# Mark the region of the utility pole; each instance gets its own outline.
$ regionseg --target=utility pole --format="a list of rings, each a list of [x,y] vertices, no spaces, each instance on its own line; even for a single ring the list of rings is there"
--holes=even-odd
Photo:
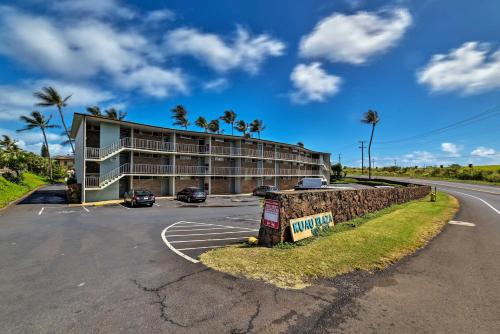
[[[367,142],[365,141],[360,141],[358,142],[362,145],[361,146],[357,147],[361,149],[362,163],[362,176],[364,173],[364,150],[365,146],[363,145]]]
[[[339,153],[338,156],[338,162],[341,166],[341,153]]]

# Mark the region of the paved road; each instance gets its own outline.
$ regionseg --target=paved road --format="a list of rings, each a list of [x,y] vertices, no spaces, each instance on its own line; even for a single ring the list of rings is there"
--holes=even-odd
[[[499,333],[500,329],[499,303],[500,299],[500,215],[476,197],[483,199],[496,209],[500,208],[497,188],[486,188],[490,193],[458,188],[439,187],[460,198],[462,209],[455,219],[475,223],[475,227],[449,225],[427,248],[386,271],[375,274],[357,273],[322,282],[301,291],[282,290],[261,282],[232,277],[207,269],[200,263],[193,263],[169,250],[162,239],[162,231],[180,221],[199,223],[191,228],[228,227],[255,228],[261,209],[253,202],[243,202],[237,207],[178,207],[167,200],[152,208],[128,209],[122,206],[104,207],[69,207],[62,202],[60,187],[50,187],[37,192],[26,201],[0,213],[0,333],[245,333],[250,332],[273,333],[375,332],[420,333],[452,332]],[[189,225],[180,223],[171,230],[189,230]],[[179,236],[172,240],[185,240],[199,236]],[[191,230],[173,234],[198,234]],[[202,247],[201,242],[191,242],[192,247]],[[197,252],[188,254],[196,260]]]

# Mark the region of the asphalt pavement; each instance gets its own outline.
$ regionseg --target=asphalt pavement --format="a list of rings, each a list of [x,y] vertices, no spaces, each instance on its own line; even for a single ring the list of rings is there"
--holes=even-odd
[[[500,188],[439,181],[438,190],[448,191],[460,200],[461,208],[455,219],[472,225],[450,225],[424,249],[386,270],[374,274],[357,272],[330,280],[324,280],[304,290],[290,290],[280,289],[265,283],[231,276],[211,270],[178,254],[168,247],[165,241],[185,241],[170,244],[195,261],[203,248],[242,240],[257,229],[261,211],[257,201],[248,198],[235,202],[230,199],[218,199],[220,206],[180,207],[167,200],[161,200],[152,208],[127,208],[120,205],[101,207],[69,207],[61,196],[61,187],[51,186],[38,191],[24,201],[0,213],[0,333],[324,333],[328,332],[365,333],[499,333],[500,329],[500,216]],[[185,248],[197,248],[194,253]]]

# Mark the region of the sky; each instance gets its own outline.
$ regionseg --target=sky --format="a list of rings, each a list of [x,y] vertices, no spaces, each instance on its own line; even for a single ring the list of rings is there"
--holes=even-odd
[[[360,140],[369,141],[371,127],[360,122],[363,113],[370,109],[377,111],[381,119],[375,130],[372,152],[375,166],[402,166],[452,164],[500,164],[500,19],[500,1],[482,0],[480,6],[465,0],[378,1],[374,0],[298,1],[272,0],[212,1],[154,0],[132,1],[116,0],[0,1],[0,133],[12,136],[27,150],[40,152],[43,137],[37,131],[16,133],[22,126],[19,117],[36,110],[52,116],[54,124],[61,123],[55,108],[35,107],[33,92],[45,86],[54,86],[63,96],[72,95],[64,112],[69,124],[74,112],[85,112],[86,107],[96,105],[104,109],[112,107],[128,112],[127,120],[172,128],[171,108],[181,103],[186,109],[192,125],[199,115],[211,120],[220,117],[224,110],[233,109],[240,119],[250,122],[260,118],[266,126],[262,138],[289,143],[303,142],[307,148],[332,153],[332,160],[359,167],[361,160]],[[70,152],[59,128],[49,133],[51,154],[64,154]]]

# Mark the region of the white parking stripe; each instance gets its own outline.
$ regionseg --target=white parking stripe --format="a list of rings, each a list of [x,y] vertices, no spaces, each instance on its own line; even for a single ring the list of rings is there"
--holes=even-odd
[[[41,215],[43,212],[45,208],[46,207],[42,207],[40,211],[39,210],[38,215]]]
[[[81,207],[87,212],[90,212],[90,210],[89,210],[84,206]]]
[[[243,237],[237,237],[235,238],[222,238],[208,239],[190,240],[171,241],[170,243],[172,244],[177,243],[184,243],[199,242],[214,241],[233,240],[243,240],[247,238]]]
[[[174,237],[193,236],[212,235],[222,234],[226,234],[245,233],[252,233],[259,230],[255,229],[254,230],[242,231],[235,231],[223,232],[205,233],[184,234],[176,235],[167,235],[167,237]]]
[[[169,241],[167,239],[165,235],[166,231],[171,227],[176,225],[178,223],[175,223],[167,227],[162,231],[161,235],[163,240],[169,249],[171,250],[178,255],[193,263],[198,263],[201,261],[192,258],[181,252],[171,245]],[[180,223],[182,222],[177,222]]]
[[[215,245],[217,246],[212,246],[196,247],[187,248],[177,249],[181,251],[189,250],[204,249],[213,248],[217,248],[224,247],[224,245]]]
[[[171,229],[168,231],[175,232],[184,232],[193,231],[210,230],[231,229],[240,229],[251,230],[253,231],[255,229],[240,227],[209,227],[207,228],[203,228],[185,229]]]

